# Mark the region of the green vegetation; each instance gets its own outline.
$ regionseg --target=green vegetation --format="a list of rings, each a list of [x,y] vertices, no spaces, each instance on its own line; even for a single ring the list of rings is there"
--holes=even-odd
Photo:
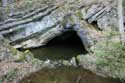
[[[11,70],[10,70],[7,74],[0,78],[0,83],[2,83],[2,81],[7,80],[7,81],[11,80],[16,77],[17,73],[17,69],[16,68]]]
[[[17,49],[12,47],[11,46],[11,51],[13,55],[16,55],[17,53]]]
[[[22,53],[20,53],[20,54],[16,60],[16,62],[20,62],[25,60],[26,62],[29,57],[31,59],[33,57],[32,53],[28,50],[27,50]]]
[[[13,69],[9,72],[8,73],[6,76],[6,79],[10,79],[15,77],[17,73],[17,69]]]
[[[102,41],[97,43],[92,49],[92,50],[94,53],[94,54],[97,58],[96,64],[101,67],[104,68],[108,68],[112,76],[113,75],[115,77],[125,78],[125,74],[124,76],[125,70],[125,47],[123,46],[122,45],[119,41],[113,40],[112,39],[113,36],[111,32],[107,37],[107,39],[103,39]]]
[[[77,18],[78,16],[80,20],[81,19],[83,18],[82,12],[81,14],[81,11],[77,11],[76,14]]]
[[[41,64],[43,62],[38,59],[34,58],[33,58],[32,61],[33,64]]]
[[[38,60],[39,59],[34,58],[33,54],[28,50],[24,51],[23,53],[20,53],[19,57],[14,61],[16,62],[20,62],[27,61],[31,62],[30,61],[34,64],[41,64],[42,61]]]

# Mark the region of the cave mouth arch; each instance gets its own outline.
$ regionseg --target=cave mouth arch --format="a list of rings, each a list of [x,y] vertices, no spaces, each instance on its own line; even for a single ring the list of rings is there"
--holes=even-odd
[[[35,58],[37,58],[41,60],[44,60],[48,59],[53,60],[57,60],[61,59],[62,61],[62,59],[67,60],[71,59],[72,57],[76,57],[78,55],[82,54],[86,54],[87,52],[85,49],[83,44],[79,36],[78,36],[76,31],[67,31],[62,34],[52,39],[44,46],[37,48],[30,49],[30,51],[34,54]]]

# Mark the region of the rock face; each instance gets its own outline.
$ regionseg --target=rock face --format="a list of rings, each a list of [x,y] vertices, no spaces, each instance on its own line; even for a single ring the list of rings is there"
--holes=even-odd
[[[34,0],[27,2],[29,1],[22,0],[17,7],[13,5],[14,9],[10,6],[9,12],[7,13],[7,17],[4,21],[0,23],[0,35],[2,35],[6,38],[9,39],[11,44],[17,48],[32,48],[41,46],[45,45],[52,39],[57,36],[58,36],[67,31],[72,30],[76,31],[78,36],[80,37],[86,49],[89,49],[98,39],[103,34],[100,34],[102,30],[106,31],[111,30],[116,30],[117,28],[117,13],[116,6],[117,1],[113,0],[88,0],[90,1],[82,0],[61,0],[63,1],[57,0]],[[17,3],[13,3],[16,4],[17,6]],[[27,3],[28,7],[26,5]]]

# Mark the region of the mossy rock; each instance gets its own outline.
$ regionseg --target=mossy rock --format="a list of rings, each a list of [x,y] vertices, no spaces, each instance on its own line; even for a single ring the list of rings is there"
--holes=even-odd
[[[14,55],[18,54],[17,53],[17,49],[12,47],[11,48],[11,53]]]
[[[65,60],[64,61],[63,59],[62,64],[66,66],[71,66],[71,63],[69,61]]]
[[[125,49],[124,45],[123,47],[121,43],[117,41],[113,41],[111,40],[112,36],[110,37],[110,41],[108,37],[108,40],[102,40],[101,42],[97,42],[93,48],[92,46],[92,51],[94,52],[94,56],[98,59],[95,61],[95,64],[103,69],[106,67],[110,69],[104,72],[110,71],[108,72],[111,72],[107,74],[109,74],[109,76],[120,78],[123,79],[121,78],[125,78],[125,76],[123,76],[121,72],[125,72]]]
[[[79,54],[76,58],[76,59],[79,63],[81,60],[81,56]]]
[[[32,61],[33,64],[40,64],[44,61],[38,60],[40,59],[33,58]]]
[[[27,56],[30,57],[31,60],[33,58],[33,54],[28,50],[27,50],[22,53],[20,53],[19,57],[14,61],[18,62],[27,61]]]
[[[83,19],[83,15],[82,15],[81,11],[77,11],[75,14],[79,19]]]
[[[16,62],[21,62],[25,60],[25,56],[22,52],[15,61]]]

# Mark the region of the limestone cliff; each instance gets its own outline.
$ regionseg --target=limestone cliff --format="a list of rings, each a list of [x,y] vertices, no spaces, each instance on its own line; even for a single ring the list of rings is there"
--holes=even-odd
[[[76,31],[78,35],[81,39],[86,49],[89,49],[95,42],[99,40],[100,36],[104,35],[100,32],[103,31],[116,30],[117,28],[117,8],[116,10],[117,5],[117,1],[113,0],[88,0],[90,1],[82,0],[55,0],[21,0],[18,2],[16,2],[9,5],[7,7],[1,8],[3,16],[2,16],[4,20],[0,24],[0,35],[2,35],[11,41],[9,42],[17,48],[29,48],[41,46],[46,45],[48,41],[49,41],[55,37],[60,35],[64,32],[72,30]]]

